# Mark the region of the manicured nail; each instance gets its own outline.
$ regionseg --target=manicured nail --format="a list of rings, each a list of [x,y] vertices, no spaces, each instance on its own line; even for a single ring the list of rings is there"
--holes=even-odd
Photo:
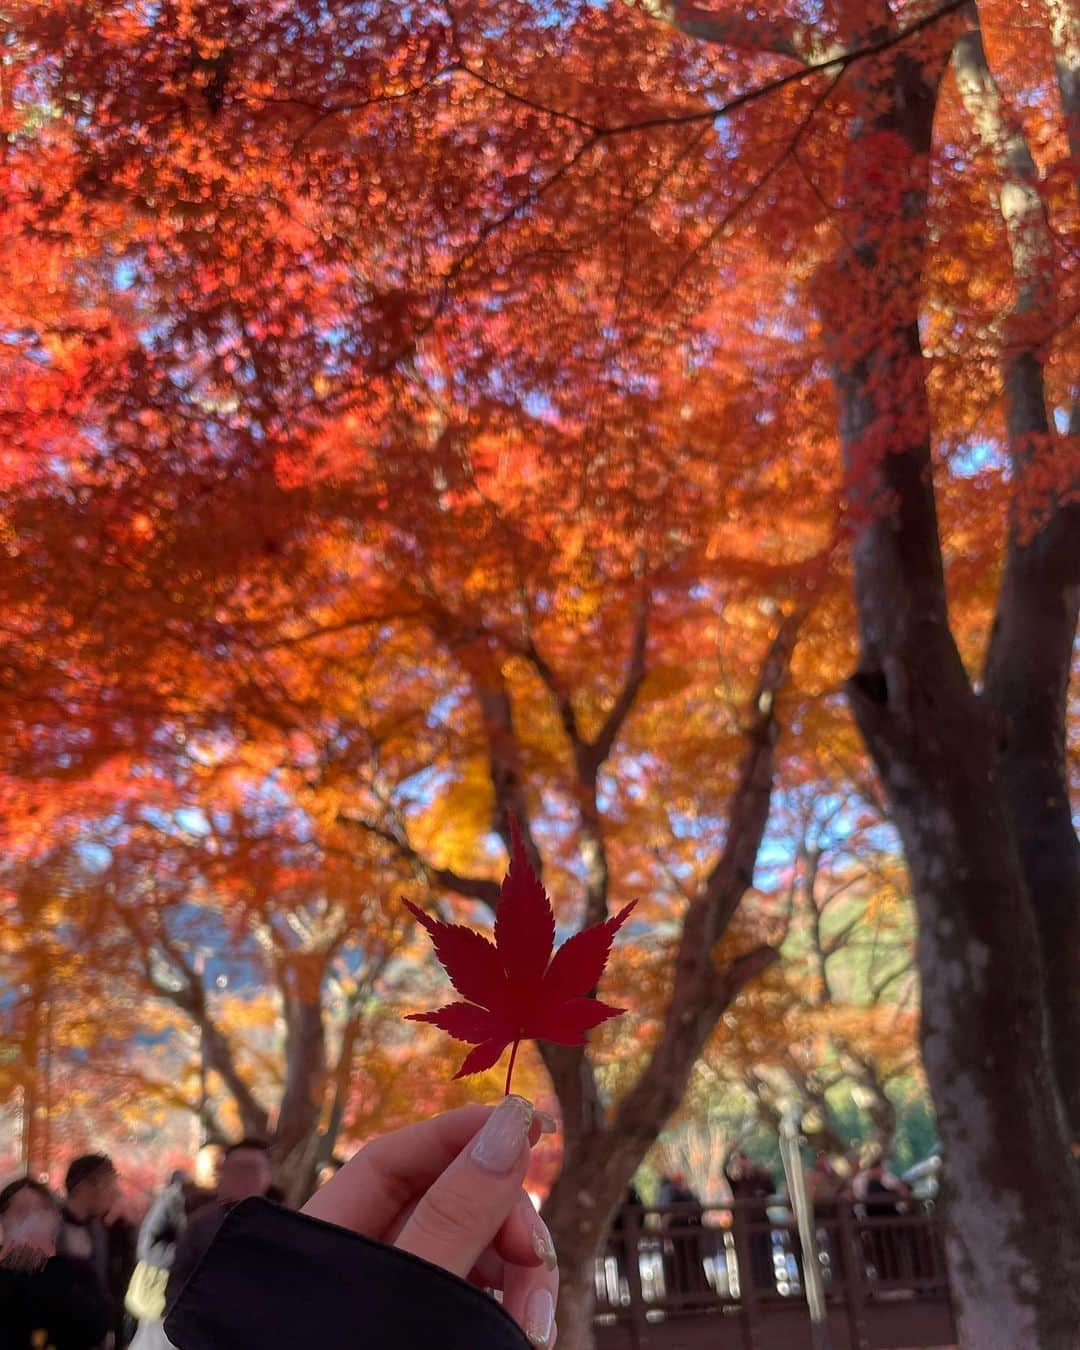
[[[526,1144],[533,1113],[533,1106],[523,1098],[513,1095],[503,1099],[484,1125],[471,1147],[471,1157],[476,1164],[492,1173],[505,1174],[512,1170]]]
[[[537,1110],[534,1116],[539,1125],[541,1134],[551,1134],[557,1132],[557,1123],[555,1117],[545,1111]]]
[[[532,1231],[532,1244],[536,1254],[548,1269],[554,1269],[557,1265],[557,1256],[551,1234],[542,1218],[534,1213]]]
[[[554,1303],[551,1293],[546,1289],[535,1289],[530,1294],[526,1304],[525,1329],[528,1339],[538,1350],[542,1350],[550,1344],[554,1330]]]

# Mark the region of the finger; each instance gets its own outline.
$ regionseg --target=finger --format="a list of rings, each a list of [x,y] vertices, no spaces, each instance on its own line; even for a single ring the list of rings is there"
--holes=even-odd
[[[381,1137],[364,1147],[302,1207],[306,1214],[381,1240],[394,1240],[388,1235],[404,1210],[430,1187],[478,1132],[495,1108],[472,1104],[417,1123]],[[535,1144],[540,1135],[555,1129],[551,1116],[537,1112],[530,1126],[530,1144]]]
[[[524,1266],[543,1264],[550,1268],[556,1265],[555,1248],[546,1225],[526,1192],[522,1191],[494,1240],[493,1247],[505,1261]]]
[[[383,1238],[398,1215],[442,1173],[486,1121],[493,1108],[475,1105],[463,1107],[406,1127],[372,1141],[362,1149],[305,1204],[303,1213],[379,1239]]]
[[[504,1285],[506,1264],[492,1248],[488,1248],[477,1260],[467,1277],[469,1282],[483,1289],[502,1290]]]
[[[423,1194],[395,1245],[463,1277],[467,1275],[483,1251],[491,1244],[519,1200],[521,1186],[528,1165],[530,1128],[533,1118],[533,1106],[521,1097],[509,1096],[502,1101],[470,1143]]]
[[[507,1264],[504,1271],[504,1290],[503,1307],[519,1324],[532,1344],[539,1350],[553,1350],[557,1335],[555,1320],[558,1291],[558,1271],[544,1267],[524,1267]]]
[[[554,1264],[555,1256],[553,1244],[546,1226],[536,1211],[527,1193],[523,1190],[491,1246],[500,1259],[524,1265]],[[415,1211],[420,1200],[414,1200],[401,1211],[381,1239],[393,1246]]]
[[[557,1260],[550,1233],[526,1192],[522,1191],[518,1201],[490,1246],[478,1258],[468,1276],[470,1282],[484,1288],[503,1289],[504,1267],[509,1264],[529,1267],[543,1265],[551,1269],[555,1268]],[[386,1236],[385,1241],[393,1246],[416,1208],[414,1203],[407,1207]]]

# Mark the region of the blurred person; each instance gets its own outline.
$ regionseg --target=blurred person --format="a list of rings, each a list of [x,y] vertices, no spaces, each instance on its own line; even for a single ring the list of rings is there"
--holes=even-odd
[[[106,1343],[110,1322],[110,1305],[88,1261],[72,1260],[56,1253],[62,1222],[59,1204],[44,1184],[23,1176],[0,1189],[0,1342],[5,1350],[35,1350],[43,1345],[55,1350],[94,1350]]]
[[[410,1350],[429,1345],[461,1350],[550,1350],[556,1342],[557,1261],[550,1235],[523,1187],[532,1145],[555,1124],[522,1098],[508,1095],[495,1107],[467,1106],[371,1141],[297,1213],[254,1198],[232,1206],[200,1265],[167,1313],[166,1332],[178,1350],[223,1350],[224,1346],[281,1350],[310,1345],[325,1350]],[[501,1304],[485,1291],[501,1291]]]
[[[202,1149],[196,1160],[193,1180],[182,1170],[174,1171],[165,1187],[151,1206],[139,1231],[136,1249],[137,1267],[128,1287],[126,1303],[129,1311],[139,1322],[131,1345],[133,1350],[170,1350],[163,1326],[167,1281],[174,1262],[178,1244],[194,1214],[214,1201],[220,1158],[216,1145]]]
[[[126,1311],[124,1306],[125,1296],[136,1265],[136,1250],[138,1227],[129,1216],[126,1203],[119,1198],[103,1221],[106,1237],[106,1289],[113,1312],[112,1328],[115,1350],[127,1350],[135,1330],[134,1321]]]
[[[678,1171],[661,1178],[657,1202],[662,1209],[674,1208],[674,1213],[665,1214],[664,1225],[671,1244],[668,1266],[671,1291],[685,1301],[705,1292],[707,1288],[703,1262],[702,1233],[703,1210],[700,1200],[688,1185],[684,1174]]]
[[[847,1180],[841,1175],[825,1151],[819,1151],[810,1170],[805,1176],[807,1192],[813,1203],[816,1217],[826,1223],[835,1224],[841,1203],[847,1200],[849,1193]]]
[[[907,1202],[911,1197],[911,1190],[906,1184],[888,1170],[882,1157],[878,1154],[855,1176],[852,1189],[855,1200],[863,1205],[868,1215],[880,1215],[888,1217],[897,1217],[905,1211]]]
[[[122,1302],[113,1305],[110,1283],[109,1233],[105,1221],[120,1199],[119,1176],[111,1159],[103,1152],[78,1156],[72,1160],[65,1175],[65,1194],[57,1252],[73,1261],[83,1261],[89,1266],[111,1310],[109,1335],[102,1344],[110,1347],[113,1341],[111,1326],[122,1316]]]
[[[820,1253],[825,1267],[824,1275],[827,1281],[838,1281],[845,1278],[844,1246],[840,1226],[840,1208],[850,1200],[848,1182],[824,1150],[817,1152],[812,1168],[805,1175],[807,1193],[812,1203]]]
[[[741,1202],[736,1211],[748,1228],[752,1278],[756,1289],[775,1292],[776,1278],[773,1251],[773,1241],[767,1202],[775,1192],[775,1181],[771,1171],[755,1164],[745,1152],[737,1152],[725,1168],[725,1175],[734,1201]]]
[[[166,1303],[172,1303],[210,1245],[229,1211],[242,1201],[255,1197],[266,1197],[274,1184],[268,1146],[263,1140],[245,1138],[226,1148],[219,1172],[217,1189],[212,1201],[203,1206],[190,1220],[176,1243],[167,1283]]]
[[[75,1158],[68,1167],[65,1179],[66,1198],[63,1207],[58,1252],[72,1259],[88,1261],[104,1290],[107,1286],[108,1254],[108,1240],[104,1222],[119,1199],[119,1179],[112,1160],[105,1154],[90,1154]]]
[[[615,1258],[620,1277],[628,1280],[631,1263],[639,1258],[639,1240],[644,1221],[643,1200],[635,1184],[631,1181],[622,1200],[615,1212],[610,1228],[610,1249]]]
[[[906,1211],[912,1193],[907,1185],[886,1169],[883,1157],[877,1154],[853,1180],[853,1194],[869,1223],[863,1233],[864,1248],[880,1280],[898,1280],[904,1275],[905,1258],[909,1251],[908,1234],[898,1231],[898,1226],[888,1221],[900,1218]]]

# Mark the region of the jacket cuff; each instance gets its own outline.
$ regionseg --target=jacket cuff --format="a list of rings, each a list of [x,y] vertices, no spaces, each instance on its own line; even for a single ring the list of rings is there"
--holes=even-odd
[[[494,1299],[448,1272],[421,1259],[358,1234],[254,1198],[234,1207],[167,1315],[164,1330],[178,1350],[348,1350],[421,1350],[426,1344],[444,1350],[531,1350],[522,1330]]]

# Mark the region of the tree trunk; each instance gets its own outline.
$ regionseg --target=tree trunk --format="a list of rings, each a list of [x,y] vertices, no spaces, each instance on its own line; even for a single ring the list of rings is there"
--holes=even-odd
[[[591,1350],[594,1344],[593,1321],[595,1298],[595,1262],[602,1249],[616,1209],[625,1196],[630,1181],[654,1141],[654,1136],[647,1139],[595,1132],[585,1147],[565,1156],[563,1167],[542,1210],[559,1256],[560,1285],[558,1315],[558,1342],[560,1350]]]
[[[295,976],[286,982],[284,1004],[286,1027],[286,1082],[273,1139],[273,1152],[278,1180],[291,1204],[302,1203],[312,1188],[317,1159],[319,1128],[326,1082],[326,1053],[325,1032],[319,986],[310,987]]]
[[[1075,1350],[1080,1314],[1080,1236],[1076,1226],[1080,1193],[1049,1050],[1035,924],[997,773],[988,722],[968,689],[960,663],[929,651],[921,667],[910,661],[898,688],[882,704],[866,695],[857,676],[852,693],[857,719],[882,775],[908,859],[920,918],[919,963],[922,982],[922,1047],[946,1159],[951,1276],[965,1350]]]
[[[554,1221],[554,1226],[549,1224],[559,1252],[558,1344],[561,1350],[591,1350],[595,1341],[593,1324],[595,1305],[595,1258],[603,1235],[581,1237],[567,1231],[567,1226]]]
[[[1045,991],[1055,1069],[1073,1140],[1080,1143],[1080,849],[1071,814],[1065,739],[1067,687],[1080,597],[1080,504],[1060,510],[1030,543],[1011,542],[985,675],[985,698],[996,713],[998,769],[1041,942]]]
[[[919,914],[923,1052],[945,1153],[952,1286],[964,1350],[1075,1350],[1080,1316],[1080,1188],[1050,1050],[1036,922],[999,770],[992,719],[972,690],[949,628],[932,475],[929,412],[917,323],[931,125],[945,51],[932,69],[901,54],[863,70],[854,82],[869,110],[848,152],[854,194],[872,158],[880,173],[882,144],[894,149],[889,168],[902,209],[888,214],[869,202],[855,249],[827,278],[833,294],[821,306],[832,345],[849,495],[859,529],[853,551],[862,659],[848,687],[857,723],[882,778],[906,853]]]
[[[1050,462],[1055,439],[1046,404],[1044,343],[1056,327],[1055,247],[1040,194],[1037,168],[1022,130],[999,93],[977,26],[959,40],[952,58],[958,90],[983,150],[994,159],[1001,183],[996,199],[1006,229],[1016,288],[1002,364],[1010,458],[1018,499],[1012,512],[1005,566],[984,676],[985,700],[995,710],[999,769],[1042,944],[1048,1013],[1056,1071],[1073,1137],[1080,1138],[1080,845],[1072,821],[1066,760],[1066,709],[1072,650],[1080,604],[1080,501],[1067,502],[1067,489],[1043,520],[1037,515],[1043,504],[1023,502],[1028,470],[1034,464]]]
[[[740,991],[778,959],[773,948],[760,947],[737,959],[723,972],[714,970],[700,999],[674,997],[660,1042],[638,1081],[621,1100],[612,1121],[606,1124],[595,1093],[595,1081],[583,1053],[545,1046],[546,1058],[563,1110],[565,1129],[563,1166],[542,1210],[553,1237],[560,1262],[559,1350],[593,1350],[594,1264],[617,1207],[624,1197],[632,1177],[683,1098],[689,1075],[713,1027]],[[685,950],[709,952],[711,945],[700,942],[700,927],[683,934]],[[693,914],[703,922],[707,907],[699,904]]]

